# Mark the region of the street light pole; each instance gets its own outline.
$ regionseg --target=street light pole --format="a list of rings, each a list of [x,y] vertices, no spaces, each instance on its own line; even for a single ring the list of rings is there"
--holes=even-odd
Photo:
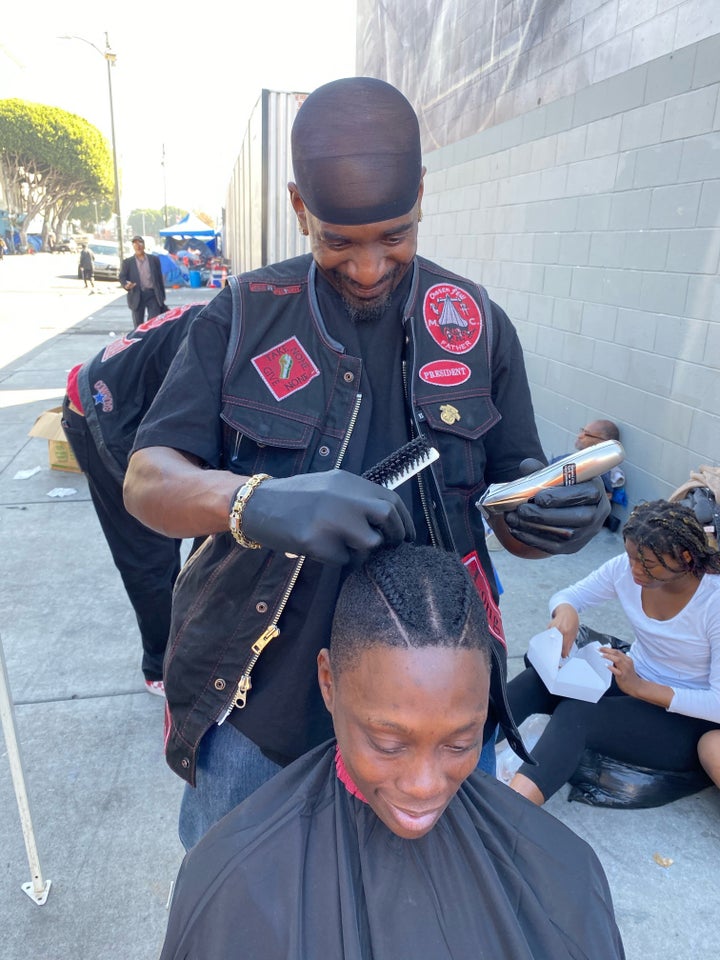
[[[112,83],[112,69],[118,57],[111,49],[107,32],[105,32],[106,45],[104,51],[85,38],[75,35],[62,35],[59,39],[82,41],[98,52],[105,60],[107,64],[108,85],[111,128],[111,139],[113,159],[114,179],[114,200],[117,222],[118,255],[121,261],[124,255],[122,219],[120,204],[120,192],[114,114],[114,107]]]
[[[112,86],[112,70],[117,58],[111,50],[107,32],[105,32],[106,46],[103,55],[107,64],[108,85],[111,123],[111,129],[114,175],[115,187],[115,203],[117,218],[118,256],[121,262],[124,257],[122,218],[120,204],[120,193],[115,130],[113,93]]]

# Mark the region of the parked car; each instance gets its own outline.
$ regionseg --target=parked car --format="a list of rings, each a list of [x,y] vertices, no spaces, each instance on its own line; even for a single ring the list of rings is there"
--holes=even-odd
[[[120,267],[120,259],[118,255],[118,246],[116,242],[104,240],[100,241],[92,240],[87,243],[88,248],[94,255],[94,277],[100,279],[118,280]],[[80,267],[78,265],[78,278],[82,278]]]
[[[55,252],[65,252],[76,253],[78,249],[77,243],[73,237],[63,237],[55,242],[54,249]]]

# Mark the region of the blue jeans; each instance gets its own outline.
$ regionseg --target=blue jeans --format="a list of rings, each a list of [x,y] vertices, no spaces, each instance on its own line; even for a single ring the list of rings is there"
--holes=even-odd
[[[492,736],[483,747],[476,769],[483,771],[493,776],[496,776],[496,756],[495,747],[498,730],[496,728]]]
[[[214,724],[204,736],[199,748],[196,775],[196,787],[185,786],[179,817],[179,837],[186,851],[193,847],[213,825],[282,768],[267,758],[257,746],[229,723],[225,722],[220,726]]]

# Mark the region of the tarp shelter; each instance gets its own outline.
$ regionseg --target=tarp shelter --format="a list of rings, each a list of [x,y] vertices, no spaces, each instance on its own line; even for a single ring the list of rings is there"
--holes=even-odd
[[[173,237],[181,239],[199,238],[203,240],[214,253],[215,251],[215,239],[218,235],[218,231],[213,227],[209,226],[193,214],[189,213],[181,220],[177,223],[161,229],[158,234],[162,237]]]

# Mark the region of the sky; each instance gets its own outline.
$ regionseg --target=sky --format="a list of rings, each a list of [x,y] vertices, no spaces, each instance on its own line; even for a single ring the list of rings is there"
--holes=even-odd
[[[110,107],[106,61],[90,44],[104,50],[106,32],[118,62],[111,70],[116,140],[121,186],[121,209],[125,220],[133,209],[172,206],[203,212],[218,220],[249,116],[262,90],[308,92],[325,82],[355,73],[355,0],[250,0],[160,3],[156,0],[125,0],[121,3],[36,0],[26,7],[16,3],[5,7],[0,32],[0,99],[15,98],[50,105],[81,115],[111,140]],[[74,35],[84,40],[57,39]]]

